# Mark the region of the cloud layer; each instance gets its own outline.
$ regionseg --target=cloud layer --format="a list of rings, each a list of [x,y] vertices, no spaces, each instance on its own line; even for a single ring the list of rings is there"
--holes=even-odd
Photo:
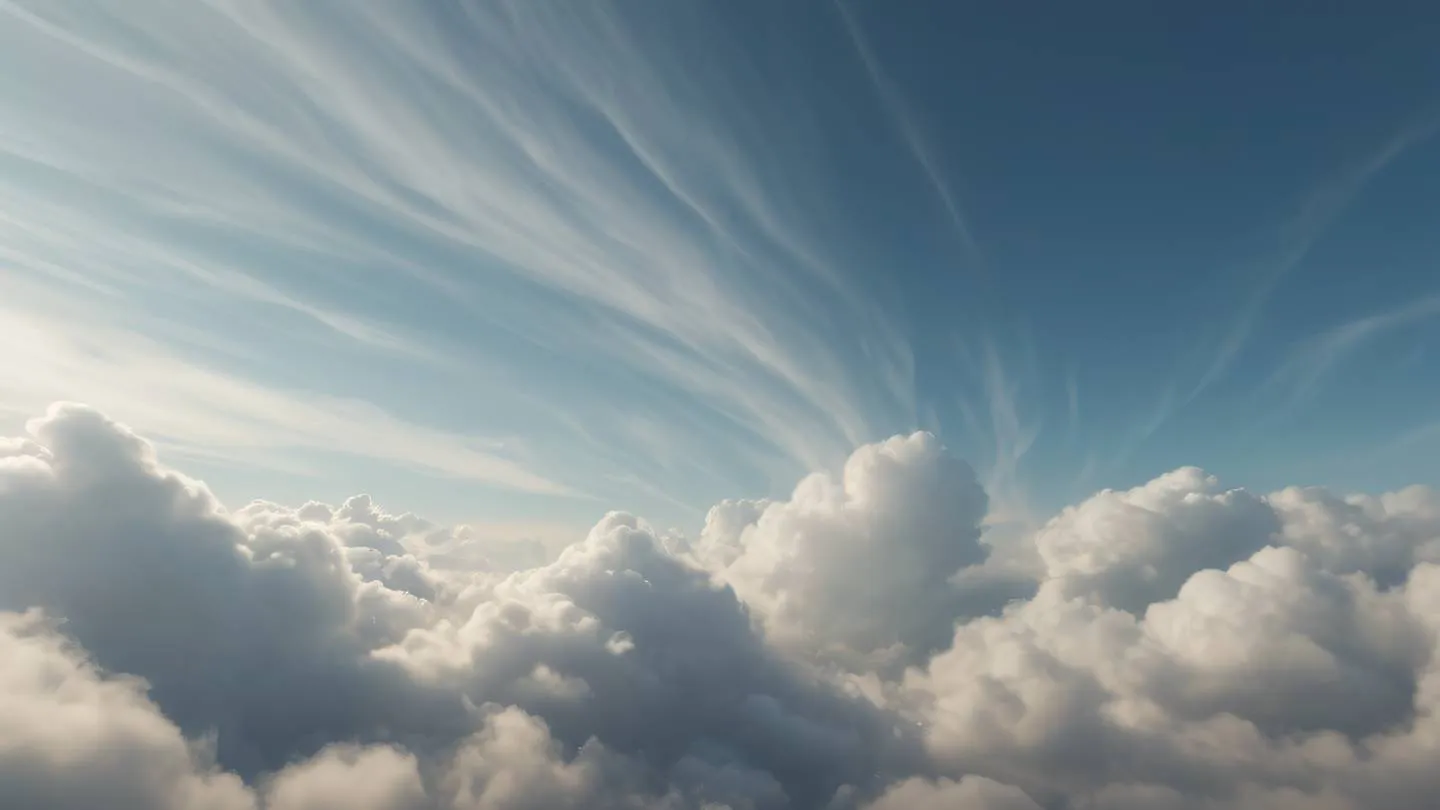
[[[202,484],[160,464],[150,444],[91,408],[58,404],[0,451],[0,796],[5,806],[269,810],[526,810],[530,808],[1108,810],[1427,808],[1440,783],[1432,764],[1440,753],[1440,493],[1418,487],[1375,497],[1293,488],[1267,495],[1225,489],[1205,472],[1184,467],[1127,492],[1104,491],[1062,512],[1017,546],[1001,548],[980,530],[988,501],[972,470],[924,432],[858,448],[840,472],[806,477],[786,500],[719,503],[695,538],[657,532],[637,517],[612,512],[554,560],[480,542],[465,531],[385,511],[362,495],[337,506],[257,503],[227,511]]]

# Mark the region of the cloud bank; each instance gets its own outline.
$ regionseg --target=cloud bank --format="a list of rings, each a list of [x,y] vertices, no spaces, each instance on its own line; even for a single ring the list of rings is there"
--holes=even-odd
[[[58,404],[0,450],[0,804],[13,807],[280,810],[526,810],[530,808],[1108,810],[1428,808],[1440,781],[1432,764],[1440,754],[1440,494],[1421,486],[1374,497],[1293,488],[1266,495],[1227,489],[1202,471],[1184,467],[1126,492],[1104,491],[1059,513],[1034,535],[1007,548],[981,531],[988,501],[972,470],[924,432],[860,447],[838,473],[807,476],[786,499],[719,503],[694,538],[658,532],[634,516],[614,512],[548,563],[356,497],[339,506],[254,503],[229,511],[200,483],[162,465],[147,441],[88,407]]]

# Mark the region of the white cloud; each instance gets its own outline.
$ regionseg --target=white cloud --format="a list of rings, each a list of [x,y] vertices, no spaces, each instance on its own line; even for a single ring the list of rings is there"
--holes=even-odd
[[[1312,400],[1324,382],[1343,364],[1370,344],[1381,340],[1389,334],[1440,316],[1440,296],[1433,295],[1409,301],[1385,312],[1359,317],[1334,327],[1303,341],[1286,355],[1260,387],[1259,391],[1278,400],[1278,406],[1264,418],[1263,424],[1281,420]]]
[[[770,136],[811,105],[799,96],[744,107],[771,127],[734,127],[737,78],[676,70],[696,53],[638,36],[625,9],[599,3],[563,13],[535,4],[458,8],[442,22],[411,7],[370,8],[335,26],[326,9],[240,3],[167,3],[140,14],[122,2],[82,8],[16,1],[0,5],[9,25],[0,37],[5,75],[46,75],[64,94],[18,83],[6,97],[14,123],[0,139],[0,157],[25,168],[0,183],[0,232],[8,248],[6,275],[25,285],[27,308],[40,297],[91,298],[153,332],[161,323],[252,345],[254,319],[286,323],[282,337],[324,373],[337,344],[387,357],[445,358],[443,371],[409,372],[434,390],[453,390],[483,370],[485,394],[536,420],[541,407],[520,390],[581,389],[588,407],[565,409],[597,443],[586,452],[638,466],[611,426],[641,409],[688,446],[733,448],[739,461],[760,454],[770,468],[833,464],[851,447],[913,420],[913,357],[883,298],[848,272],[854,257],[830,236],[850,224],[811,190],[824,188],[812,142]],[[681,35],[717,55],[739,45],[702,21]],[[612,371],[600,385],[584,379],[596,366]],[[197,418],[173,398],[155,406]],[[81,391],[48,395],[111,402]],[[474,456],[441,462],[474,469]],[[490,384],[519,377],[530,386]],[[136,425],[162,425],[124,413]]]
[[[567,751],[597,737],[609,764],[640,756],[661,779],[655,795],[683,802],[716,786],[686,783],[709,773],[744,775],[721,783],[798,803],[826,799],[854,777],[871,783],[896,753],[883,714],[803,675],[753,633],[743,605],[701,571],[666,553],[654,533],[634,518],[613,514],[551,564],[511,574],[432,569],[406,547],[440,531],[411,516],[386,515],[363,497],[336,509],[313,503],[294,510],[259,503],[227,514],[201,485],[158,466],[148,445],[95,411],[71,406],[32,423],[32,440],[10,443],[0,473],[0,550],[9,562],[0,573],[0,610],[41,607],[65,619],[65,630],[106,668],[145,677],[157,706],[191,737],[215,731],[220,764],[252,779],[319,752],[327,743],[398,744],[431,764],[453,756],[482,725],[485,704],[495,703],[541,717]],[[477,796],[508,796],[508,768]],[[508,800],[475,798],[480,807],[519,807]],[[746,795],[706,796],[743,807]],[[308,778],[320,780],[341,766],[332,762]],[[589,806],[589,787],[575,795],[576,806]],[[608,764],[597,785],[617,777]]]
[[[0,724],[6,729],[0,744],[0,804],[10,807],[84,808],[105,806],[122,810],[255,810],[253,796],[236,776],[215,771],[206,763],[202,748],[187,741],[144,695],[143,684],[129,677],[105,677],[59,636],[41,614],[0,613]]]
[[[946,779],[932,781],[919,778],[912,778],[891,787],[866,810],[1041,810],[1040,806],[1019,789],[983,778],[971,776],[957,781]]]
[[[429,804],[415,757],[392,748],[381,746],[366,748],[338,745],[324,750],[311,759],[286,769],[275,777],[266,788],[266,810],[419,810]]]
[[[1316,242],[1363,188],[1412,149],[1428,141],[1440,132],[1440,117],[1431,114],[1409,122],[1376,147],[1333,174],[1311,191],[1290,218],[1278,230],[1277,251],[1251,273],[1256,282],[1240,306],[1234,308],[1232,319],[1223,337],[1218,343],[1207,369],[1181,404],[1188,403],[1224,376],[1250,339],[1268,300],[1282,280],[1302,264]],[[1341,346],[1333,343],[1323,354],[1330,354]]]
[[[1138,612],[1151,603],[1174,595],[1193,572],[1205,568],[1222,567],[1245,557],[1267,544],[1280,525],[1266,501],[1242,490],[1221,491],[1218,481],[1197,468],[1182,468],[1125,492],[1104,491],[1073,507],[1066,508],[1037,533],[1034,542],[1044,568],[1045,579],[1067,596],[1088,596],[1099,604]]]
[[[32,435],[0,445],[0,721],[0,801],[23,806],[265,810],[523,810],[570,807],[627,810],[889,810],[893,808],[1270,810],[1424,809],[1434,794],[1440,700],[1440,498],[1424,487],[1371,497],[1294,488],[1263,496],[1224,488],[1203,472],[1185,467],[1127,492],[1103,492],[1057,516],[1031,539],[1043,568],[1025,588],[969,603],[954,569],[993,573],[978,526],[986,503],[971,470],[922,433],[859,448],[839,476],[810,476],[787,501],[721,503],[695,540],[658,535],[640,519],[614,512],[556,559],[515,568],[431,567],[423,549],[467,543],[463,534],[355,497],[340,506],[255,504],[226,512],[201,484],[160,466],[148,444],[94,411],[68,406],[34,422]]]
[[[1363,571],[1384,587],[1401,583],[1415,565],[1423,562],[1440,563],[1440,494],[1426,486],[1412,486],[1397,492],[1377,496],[1357,495],[1342,497],[1321,488],[1287,488],[1270,496],[1267,500],[1282,516],[1284,543],[1300,549],[1330,572],[1344,574]]]
[[[917,433],[860,448],[846,463],[838,480],[820,472],[800,481],[788,501],[724,503],[712,509],[691,553],[704,565],[715,570],[762,619],[771,642],[826,657],[862,654],[875,661],[891,658],[906,660],[944,642],[966,596],[948,582],[959,570],[983,562],[988,551],[979,541],[988,500],[968,465],[950,455],[932,434]]]
[[[1440,533],[1432,494],[1418,489],[1377,499],[1354,498],[1351,509],[1327,508],[1321,492],[1289,490],[1261,499],[1241,492],[1221,493],[1197,470],[1180,470],[1129,493],[1103,493],[1057,518],[1036,540],[1067,531],[1064,560],[1088,576],[1046,580],[1033,600],[1012,606],[1002,617],[978,619],[958,627],[952,647],[909,675],[896,700],[925,725],[931,752],[957,772],[978,772],[1022,786],[1043,803],[1050,796],[1096,796],[1086,807],[1422,807],[1428,779],[1412,770],[1415,758],[1432,755],[1433,684],[1437,670],[1433,589],[1439,567],[1406,563],[1397,579],[1395,559],[1407,560]],[[1156,586],[1182,558],[1192,566],[1177,590]],[[1119,565],[1123,590],[1094,585]],[[1116,601],[1130,601],[1135,613],[1114,608]]]
[[[303,392],[277,390],[183,360],[157,344],[129,333],[92,325],[79,330],[0,308],[0,341],[28,348],[0,357],[0,396],[10,409],[36,411],[58,398],[110,402],[117,416],[188,451],[234,456],[264,465],[293,459],[298,451],[328,451],[369,458],[445,476],[469,479],[506,489],[554,495],[575,495],[572,490],[495,453],[496,440],[440,431],[409,423],[366,403]]]

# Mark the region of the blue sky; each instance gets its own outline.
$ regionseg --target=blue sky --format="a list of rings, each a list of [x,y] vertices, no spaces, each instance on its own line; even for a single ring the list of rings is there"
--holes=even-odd
[[[689,529],[720,498],[785,493],[804,472],[836,467],[858,444],[929,428],[982,472],[999,520],[1036,520],[1100,487],[1131,486],[1180,465],[1200,465],[1233,485],[1321,484],[1365,492],[1440,480],[1440,85],[1440,13],[1421,4],[1379,3],[1363,16],[1285,4],[993,4],[844,2],[504,3],[6,2],[0,7],[0,427],[14,429],[56,399],[85,400],[138,429],[234,505],[256,497],[291,502],[369,492],[382,502],[515,534],[567,533],[618,507]]]

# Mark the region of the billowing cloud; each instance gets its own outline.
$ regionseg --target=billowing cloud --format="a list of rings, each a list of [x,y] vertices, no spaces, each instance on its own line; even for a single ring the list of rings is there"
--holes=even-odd
[[[1127,492],[1103,492],[1059,514],[1028,540],[1039,567],[1027,588],[986,602],[966,591],[993,573],[981,521],[987,501],[971,470],[926,433],[861,447],[838,474],[807,477],[786,500],[720,503],[694,539],[656,533],[640,518],[613,512],[556,558],[489,564],[465,532],[385,510],[366,497],[289,507],[258,502],[230,512],[201,484],[161,465],[147,442],[88,407],[58,405],[0,451],[0,805],[245,810],[517,810],[605,808],[620,810],[927,810],[1178,810],[1428,808],[1440,738],[1440,495],[1421,487],[1373,497],[1294,488],[1267,495],[1224,488],[1203,472],[1185,467]]]
[[[670,555],[650,528],[633,517],[614,513],[550,565],[510,574],[432,570],[405,547],[430,530],[413,518],[385,517],[361,498],[334,509],[312,504],[293,510],[258,503],[228,514],[200,484],[159,466],[148,444],[91,409],[66,405],[31,423],[32,439],[10,444],[0,496],[6,566],[0,576],[0,609],[41,608],[65,619],[65,631],[107,669],[143,677],[159,709],[193,737],[215,732],[218,762],[252,779],[335,744],[394,744],[429,758],[448,756],[481,725],[491,703],[542,718],[558,749],[586,752],[591,738],[621,759],[639,757],[663,781],[656,795],[683,788],[703,796],[723,785],[769,798],[770,806],[822,802],[856,778],[873,784],[903,749],[883,712],[810,677],[764,644],[733,591],[713,584],[709,574]],[[747,797],[724,794],[714,800],[740,804]],[[341,766],[316,766],[317,780]]]
[[[891,787],[879,799],[869,806],[867,810],[1040,810],[1038,805],[1021,790],[980,777],[967,777],[957,781],[943,779],[938,782],[917,778],[908,779]]]
[[[1036,535],[1035,542],[1048,581],[1055,581],[1067,596],[1087,596],[1101,604],[1138,612],[1156,600],[1173,596],[1193,571],[1225,566],[1263,547],[1280,525],[1273,511],[1262,499],[1242,490],[1220,491],[1218,481],[1195,467],[1179,469],[1126,492],[1103,491],[1077,506],[1067,508]]]
[[[712,509],[693,551],[702,564],[715,570],[761,616],[769,638],[776,643],[827,656],[854,654],[903,658],[944,644],[960,608],[963,593],[947,583],[960,569],[983,562],[988,551],[979,541],[988,499],[968,464],[950,455],[932,434],[917,433],[860,448],[847,462],[838,480],[821,472],[803,479],[786,502],[725,502]]]
[[[1411,558],[1440,534],[1427,489],[1355,503],[1372,505],[1362,551],[1335,555],[1334,538],[1355,532],[1355,509],[1310,510],[1304,522],[1293,519],[1302,493],[1286,491],[1262,499],[1240,493],[1206,494],[1211,484],[1195,471],[1180,470],[1128,494],[1104,493],[1064,514],[1036,537],[1042,546],[1086,513],[1125,515],[1138,499],[1148,502],[1142,513],[1108,527],[1113,545],[1093,556],[1111,565],[1135,554],[1160,573],[1175,555],[1194,555],[1197,541],[1222,558],[1258,538],[1245,528],[1269,525],[1268,544],[1227,567],[1195,569],[1169,598],[1161,596],[1162,575],[1139,581],[1150,592],[1133,613],[1113,607],[1115,591],[1062,577],[1045,581],[1033,599],[958,627],[951,647],[908,675],[900,694],[923,724],[931,753],[955,772],[978,772],[1014,782],[1053,803],[1066,796],[1095,796],[1083,807],[1421,807],[1428,780],[1412,770],[1414,761],[1431,755],[1437,661],[1433,592],[1440,568],[1421,562],[1388,589],[1376,583],[1393,558]],[[1150,498],[1155,492],[1172,493],[1185,480],[1205,486],[1182,497]],[[1198,515],[1230,533],[1193,534]],[[1310,491],[1309,502],[1327,500]]]
[[[6,729],[0,747],[0,804],[9,807],[111,807],[120,810],[188,810],[204,807],[219,810],[255,810],[253,798],[241,779],[212,769],[199,746],[191,744],[144,695],[143,685],[133,679],[104,677],[39,614],[0,614],[0,723]]]
[[[402,810],[424,806],[427,800],[415,757],[389,747],[379,746],[367,748],[339,745],[327,749],[308,761],[287,769],[274,778],[266,790],[268,810],[324,810],[328,808],[353,808],[357,810]]]

